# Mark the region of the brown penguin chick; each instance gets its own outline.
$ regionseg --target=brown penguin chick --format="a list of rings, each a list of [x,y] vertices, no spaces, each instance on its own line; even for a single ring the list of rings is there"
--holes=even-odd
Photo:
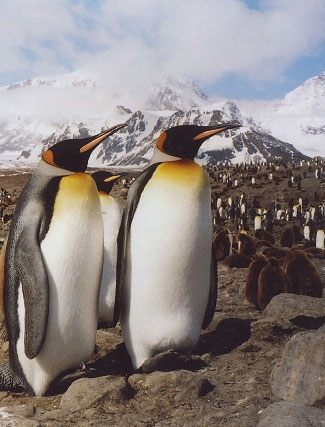
[[[215,233],[214,237],[213,238],[213,247],[216,257],[217,260],[220,261],[224,260],[228,255],[230,255],[231,248],[231,244],[227,230],[222,230],[220,231]]]
[[[245,255],[249,257],[255,255],[256,251],[255,241],[252,237],[247,234],[243,233],[239,233],[238,236],[238,241],[240,242],[239,253]]]
[[[275,242],[273,235],[269,232],[263,229],[259,229],[255,231],[255,236],[257,239],[270,242],[272,244],[276,243]]]
[[[292,228],[290,227],[288,227],[283,230],[283,231],[280,238],[280,242],[281,246],[291,248],[293,244],[293,239]]]
[[[292,232],[293,240],[293,244],[301,242],[303,239],[304,238],[301,232],[300,231],[299,227],[295,224],[293,225],[292,226]]]
[[[262,247],[273,247],[273,246],[269,241],[263,240],[258,240],[255,242],[255,246],[257,250],[258,249]]]
[[[280,266],[278,261],[275,257],[271,257],[268,264],[264,267],[260,273],[258,280],[258,292],[257,296],[258,300],[258,304],[261,310],[264,310],[274,296],[284,292],[291,292],[291,285],[289,280],[286,274]]]
[[[278,259],[284,257],[288,251],[288,250],[280,248],[273,246],[274,247],[269,247],[263,250],[262,253],[264,255],[269,258],[273,257]]]
[[[248,268],[250,264],[252,261],[252,259],[244,254],[237,253],[235,254],[230,255],[224,259],[224,264],[229,266],[231,268]]]
[[[291,251],[291,255],[293,255],[293,259],[289,260],[284,266],[285,271],[290,281],[294,293],[302,295],[312,296],[313,297],[322,298],[322,294],[323,286],[320,276],[316,268],[312,262],[304,251],[294,250],[296,251]]]
[[[313,258],[324,259],[325,257],[325,251],[323,249],[314,247],[309,247],[311,248],[307,248],[304,250],[306,254],[311,254]]]
[[[255,256],[255,260],[251,263],[249,267],[249,271],[246,280],[245,291],[244,291],[246,299],[251,303],[258,306],[258,301],[257,297],[258,289],[258,279],[261,271],[268,263],[268,259],[263,255],[260,254]]]

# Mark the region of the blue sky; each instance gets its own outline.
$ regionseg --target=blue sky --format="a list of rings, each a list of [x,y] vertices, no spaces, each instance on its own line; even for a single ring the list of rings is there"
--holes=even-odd
[[[193,78],[208,95],[239,99],[272,99],[281,97],[308,79],[325,70],[325,0],[177,0],[55,0],[2,0],[0,22],[0,86],[7,85],[27,78],[65,73],[86,67],[95,71],[107,85],[136,85],[145,89],[165,76]]]

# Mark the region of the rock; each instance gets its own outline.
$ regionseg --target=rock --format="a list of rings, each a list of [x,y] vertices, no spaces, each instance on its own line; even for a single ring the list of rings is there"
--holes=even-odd
[[[75,412],[92,407],[97,402],[104,397],[117,404],[121,403],[126,399],[125,390],[126,387],[125,382],[122,378],[110,376],[94,378],[83,378],[75,381],[63,395],[60,404],[60,409],[67,410],[71,412]]]
[[[18,406],[11,406],[13,407],[6,406],[0,408],[0,423],[1,427],[39,427],[42,425],[38,421],[27,419],[35,414],[35,408],[30,405],[20,405]]]
[[[142,364],[141,368],[144,373],[150,373],[156,371],[162,371],[166,372],[169,371],[182,369],[191,370],[198,370],[202,368],[208,366],[201,358],[193,356],[193,357],[182,354],[172,350],[160,353],[147,360]]]
[[[299,327],[307,329],[317,329],[325,323],[325,303],[324,299],[317,298],[301,295],[283,293],[274,297],[264,310],[263,314],[263,318],[273,318],[287,320]]]
[[[289,321],[271,317],[273,318],[263,318],[251,324],[251,339],[255,342],[260,343],[261,341],[274,342],[278,342],[289,337],[302,330],[296,326]]]
[[[325,425],[325,411],[323,410],[305,405],[285,401],[281,401],[273,404],[261,411],[260,420],[257,427],[320,427]]]
[[[271,377],[271,387],[274,395],[284,400],[293,401],[304,404],[314,405],[317,403],[325,400],[325,326],[316,331],[302,332],[297,334],[289,340],[283,351],[282,358],[279,362],[273,369]]]
[[[192,400],[205,395],[211,391],[214,387],[205,376],[199,373],[195,373],[188,371],[172,371],[170,372],[154,372],[148,375],[140,374],[136,374],[129,377],[129,384],[137,390],[145,390],[152,395],[168,395],[176,401],[185,400]]]

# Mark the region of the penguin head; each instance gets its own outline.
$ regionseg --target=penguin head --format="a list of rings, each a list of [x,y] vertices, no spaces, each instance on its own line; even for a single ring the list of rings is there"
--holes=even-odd
[[[123,175],[127,175],[123,173],[118,174],[114,174],[108,171],[97,171],[91,174],[91,175],[95,182],[97,186],[98,191],[104,192],[108,195],[112,189],[115,182],[118,179]]]
[[[159,150],[164,153],[173,156],[193,160],[203,142],[212,136],[223,131],[242,126],[238,123],[232,122],[211,126],[185,125],[172,127],[161,133],[157,140],[156,145]]]
[[[104,140],[119,130],[126,126],[126,124],[118,124],[94,136],[80,139],[70,139],[61,141],[51,147],[43,153],[42,158],[47,164],[61,168],[73,172],[84,172],[87,167],[90,155],[95,148]]]

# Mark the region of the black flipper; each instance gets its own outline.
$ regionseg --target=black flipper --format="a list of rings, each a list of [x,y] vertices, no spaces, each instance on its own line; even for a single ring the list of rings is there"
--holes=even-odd
[[[0,367],[0,390],[17,391],[17,388],[22,387],[24,387],[24,384],[22,380],[15,375],[10,366],[9,362],[7,362],[7,363],[1,366]]]
[[[151,178],[156,169],[161,163],[155,163],[143,171],[136,179],[128,191],[127,205],[124,211],[117,241],[118,247],[117,267],[116,278],[116,291],[114,311],[113,322],[113,327],[115,326],[119,318],[121,307],[125,269],[125,263],[127,247],[127,240],[132,221],[140,199],[143,190],[147,183]]]
[[[15,249],[15,267],[18,273],[22,288],[25,306],[25,330],[24,343],[26,356],[30,359],[36,358],[41,349],[46,335],[49,307],[49,288],[48,279],[40,248],[38,236],[39,226],[36,227],[31,226],[24,227],[19,236]]]
[[[217,262],[214,249],[212,245],[211,257],[210,282],[209,298],[202,326],[202,329],[206,329],[210,324],[213,318],[215,311],[217,299],[218,284],[217,267]]]

